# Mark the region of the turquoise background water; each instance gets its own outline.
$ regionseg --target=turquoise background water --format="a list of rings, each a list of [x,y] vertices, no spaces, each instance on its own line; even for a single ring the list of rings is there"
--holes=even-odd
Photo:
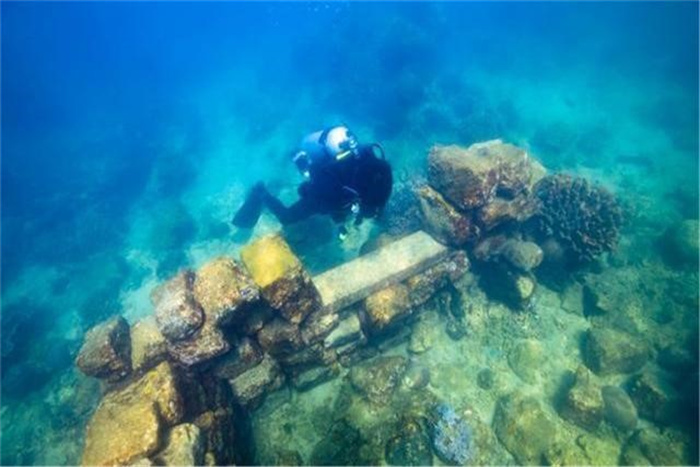
[[[262,178],[288,202],[294,199],[294,186],[301,181],[287,157],[304,133],[344,121],[364,141],[380,141],[400,175],[424,171],[426,152],[435,143],[467,144],[497,137],[527,148],[549,168],[586,175],[613,190],[636,214],[628,227],[628,245],[637,246],[639,261],[654,253],[647,246],[679,219],[698,218],[698,2],[536,3],[319,3],[60,2],[23,4],[3,2],[2,7],[2,464],[60,464],[77,462],[83,423],[96,400],[95,384],[76,374],[72,364],[85,330],[114,312],[133,320],[150,312],[148,294],[155,284],[181,267],[193,267],[218,254],[235,254],[246,238],[228,226],[249,185]],[[357,252],[339,249],[330,234],[322,248],[344,258]],[[266,216],[255,235],[279,228],[274,220]]]

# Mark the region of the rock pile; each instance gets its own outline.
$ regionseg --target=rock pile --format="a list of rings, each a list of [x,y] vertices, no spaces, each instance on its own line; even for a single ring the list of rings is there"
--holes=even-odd
[[[326,306],[312,279],[282,237],[275,235],[260,238],[243,248],[241,263],[226,257],[214,259],[196,271],[182,271],[156,288],[151,296],[155,313],[130,327],[124,319],[118,316],[90,330],[76,362],[84,373],[104,380],[104,395],[87,428],[83,464],[92,465],[155,463],[162,465],[232,464],[237,461],[233,427],[238,411],[255,409],[267,395],[289,383],[300,392],[337,376],[385,345],[387,331],[412,318],[417,307],[464,274],[470,265],[463,251],[451,252],[428,238],[419,240],[418,245],[431,240],[433,260],[410,270],[412,275],[397,282],[393,280],[351,304],[340,307]],[[381,401],[383,392],[371,384],[395,387],[406,370],[406,362],[387,356],[386,375],[377,379],[375,369],[367,376],[361,365],[350,371],[350,378],[358,387],[366,388],[369,399]]]

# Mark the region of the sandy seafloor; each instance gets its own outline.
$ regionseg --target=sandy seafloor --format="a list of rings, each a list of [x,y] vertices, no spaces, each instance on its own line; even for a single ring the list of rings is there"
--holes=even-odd
[[[601,259],[598,269],[580,274],[617,273],[630,300],[618,323],[658,351],[669,347],[691,363],[672,377],[690,382],[697,394],[698,265],[678,265],[664,256],[663,233],[680,221],[698,218],[697,4],[617,5],[599,15],[592,7],[551,5],[553,16],[541,4],[522,5],[516,13],[507,6],[461,5],[434,4],[422,14],[408,14],[409,6],[333,3],[320,12],[303,3],[290,4],[309,37],[321,33],[352,65],[330,61],[340,75],[307,66],[295,68],[295,53],[313,41],[306,37],[290,43],[280,38],[296,28],[292,20],[268,23],[255,53],[240,47],[229,62],[218,60],[235,39],[228,38],[204,59],[217,65],[185,77],[171,92],[138,89],[140,66],[118,61],[122,75],[90,76],[90,89],[80,96],[78,75],[71,91],[45,84],[51,68],[26,64],[47,59],[44,41],[59,33],[66,45],[74,39],[56,26],[25,49],[15,44],[27,38],[17,31],[40,27],[29,11],[5,9],[3,41],[16,41],[3,55],[3,96],[19,89],[23,79],[38,86],[40,96],[65,93],[75,100],[65,121],[37,118],[45,108],[31,101],[23,111],[17,110],[22,93],[3,101],[2,324],[2,464],[66,465],[79,463],[86,421],[99,400],[99,383],[78,373],[72,363],[88,327],[117,312],[132,322],[152,312],[149,295],[155,285],[182,267],[196,268],[216,255],[235,255],[247,240],[281,228],[267,213],[252,233],[234,231],[228,222],[252,181],[264,179],[289,202],[300,179],[285,156],[304,132],[328,123],[347,122],[364,141],[381,141],[398,174],[405,178],[425,174],[427,150],[435,143],[466,145],[495,137],[526,148],[549,169],[585,176],[604,185],[619,197],[629,214],[617,251]],[[532,310],[520,314],[487,299],[471,275],[464,279],[467,336],[456,342],[447,337],[439,310],[426,307],[417,323],[428,329],[429,351],[410,355],[405,342],[387,352],[406,355],[431,371],[429,390],[480,423],[491,424],[497,397],[516,389],[536,397],[555,420],[563,440],[585,445],[591,462],[616,465],[627,437],[606,426],[591,434],[560,418],[554,407],[560,382],[581,364],[580,338],[593,321],[567,299],[572,290],[556,291],[540,284]],[[280,447],[297,450],[305,462],[333,418],[338,396],[347,393],[348,383],[341,377],[303,394],[285,390],[271,398],[253,417],[253,438],[258,442],[258,463],[272,463]],[[329,223],[319,220],[311,227],[303,225],[286,233],[312,273],[356,256],[364,240],[380,233],[369,223],[341,245]],[[660,433],[684,463],[697,463],[697,417],[658,426],[642,417],[638,426]],[[354,396],[342,406],[347,418],[370,434],[396,417],[391,410],[367,406]],[[528,382],[514,372],[507,355],[523,340],[537,347],[536,376]],[[129,104],[109,106],[92,78],[104,79],[104,88],[128,87]],[[486,368],[492,371],[495,385],[486,391],[477,385],[477,375]],[[502,445],[494,442],[492,463],[514,462]],[[231,31],[218,25],[210,36],[195,34],[195,41],[208,43]],[[152,14],[145,22],[166,37],[174,33]],[[175,73],[186,60],[169,58],[163,69]],[[87,15],[74,20],[88,30],[98,25]],[[621,384],[625,377],[599,377],[600,384]],[[349,44],[359,33],[366,38],[362,48]],[[175,24],[184,29],[197,27],[181,17]],[[265,19],[276,15],[274,4],[266,4]],[[157,59],[159,43],[146,47]],[[108,33],[96,46],[111,44]],[[697,399],[686,408],[697,414]],[[103,52],[119,56],[119,46]],[[321,26],[331,16],[334,28]],[[348,24],[361,15],[362,25]],[[647,365],[659,370],[658,358]]]

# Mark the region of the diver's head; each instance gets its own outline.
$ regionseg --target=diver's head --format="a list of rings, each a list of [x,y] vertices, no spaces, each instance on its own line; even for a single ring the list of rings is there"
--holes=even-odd
[[[372,166],[365,181],[365,187],[361,207],[361,213],[363,217],[376,217],[382,210],[388,201],[392,192],[393,182],[393,177],[391,165],[385,159],[373,159]]]
[[[339,160],[351,155],[357,156],[359,152],[359,144],[355,135],[346,126],[336,126],[327,131],[323,143],[328,153],[333,157]]]

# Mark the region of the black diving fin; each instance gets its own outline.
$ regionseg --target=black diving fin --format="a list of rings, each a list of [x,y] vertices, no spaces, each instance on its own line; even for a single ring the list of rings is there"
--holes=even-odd
[[[251,229],[255,226],[262,212],[265,189],[263,184],[259,182],[250,190],[243,205],[237,211],[232,220],[232,224],[238,228]]]

